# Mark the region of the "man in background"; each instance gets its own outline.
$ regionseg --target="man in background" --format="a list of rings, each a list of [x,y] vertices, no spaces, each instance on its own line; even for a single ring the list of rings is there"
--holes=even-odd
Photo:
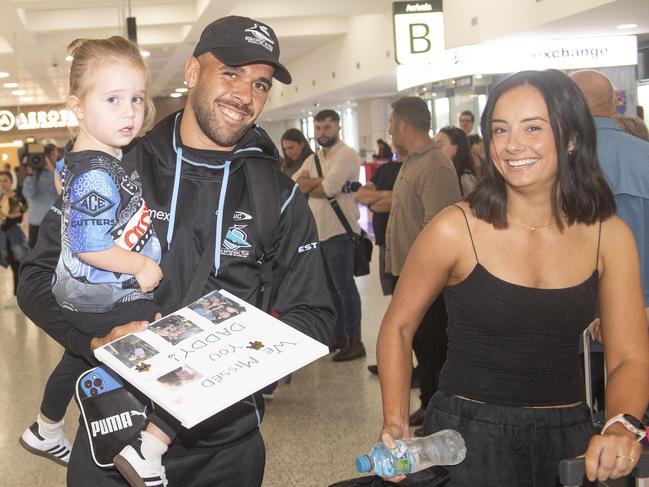
[[[638,247],[645,306],[649,323],[649,143],[622,131],[613,117],[617,115],[614,87],[608,78],[601,73],[593,70],[583,70],[573,73],[571,77],[582,91],[594,120],[597,132],[597,153],[600,164],[614,195],[617,206],[617,215],[629,225],[634,235]],[[593,381],[593,390],[599,411],[603,411],[605,404],[604,385],[604,359],[602,349],[598,344],[593,344],[591,356],[591,365]],[[597,341],[601,342],[600,321],[598,317],[589,327],[591,334]]]
[[[341,362],[363,357],[367,354],[361,338],[361,300],[354,278],[354,244],[345,227],[331,205],[329,200],[334,199],[339,206],[352,232],[360,235],[359,212],[353,194],[342,190],[348,181],[358,181],[360,169],[360,159],[356,151],[339,139],[340,125],[340,117],[336,111],[327,109],[321,111],[314,117],[315,137],[320,147],[316,154],[309,156],[304,162],[300,170],[293,175],[293,179],[297,182],[302,193],[309,196],[308,201],[316,222],[322,253],[324,257],[328,286],[332,296],[337,314],[334,336],[330,347],[332,351],[339,350],[333,357],[333,361]]]
[[[393,189],[392,202],[386,235],[385,271],[395,276],[399,276],[411,247],[422,229],[439,211],[461,199],[459,184],[454,165],[444,152],[441,145],[435,142],[429,135],[431,116],[426,103],[419,97],[403,97],[392,104],[392,112],[389,117],[389,129],[394,147],[398,154],[405,153],[409,154],[404,158]],[[446,334],[447,316],[443,298],[441,294],[427,311],[413,339],[413,348],[418,364],[421,406],[410,418],[410,426],[420,426],[423,422],[425,408],[437,388],[439,372],[446,358],[447,338]]]
[[[475,117],[473,113],[469,110],[465,110],[460,114],[459,121],[460,128],[464,131],[467,136],[469,136],[473,130],[474,125],[475,121]]]

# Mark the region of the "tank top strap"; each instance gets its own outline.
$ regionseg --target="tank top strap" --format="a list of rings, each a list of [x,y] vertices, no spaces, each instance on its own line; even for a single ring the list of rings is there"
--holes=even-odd
[[[600,220],[599,224],[598,235],[597,250],[595,263],[595,267],[596,271],[598,269],[599,257],[600,249],[601,235],[602,225],[602,221]]]
[[[479,261],[476,250],[474,242],[470,228],[467,216],[464,210],[460,206],[456,205],[451,205],[459,209],[464,217],[469,235],[476,260],[476,263],[479,263]]]

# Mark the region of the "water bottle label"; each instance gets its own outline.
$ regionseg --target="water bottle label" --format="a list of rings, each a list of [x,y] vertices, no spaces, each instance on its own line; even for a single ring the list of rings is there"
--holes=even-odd
[[[411,469],[411,465],[409,456],[407,453],[407,448],[406,443],[400,440],[395,440],[396,448],[391,449],[391,453],[395,458],[394,466],[395,470],[394,474],[405,473],[409,473]]]
[[[395,442],[396,444],[396,448],[391,449],[392,454],[397,458],[403,458],[407,450],[407,446],[404,442],[400,440],[396,440]]]

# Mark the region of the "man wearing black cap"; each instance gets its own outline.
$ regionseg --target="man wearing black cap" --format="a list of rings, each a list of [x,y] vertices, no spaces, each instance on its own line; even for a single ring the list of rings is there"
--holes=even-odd
[[[325,276],[321,254],[317,246],[305,245],[317,241],[317,232],[308,205],[292,181],[273,169],[279,154],[265,132],[254,124],[265,104],[273,79],[290,84],[291,76],[279,60],[279,43],[271,27],[249,18],[231,16],[216,21],[205,28],[192,57],[185,63],[185,77],[189,92],[185,108],[161,121],[125,153],[123,164],[127,171],[139,173],[151,217],[163,249],[161,266],[165,276],[154,297],[166,315],[212,290],[223,288],[274,314],[288,324],[328,345],[335,316],[328,294],[320,291]],[[258,427],[263,415],[263,399],[256,393],[189,430],[180,428],[162,461],[167,469],[156,474],[156,479],[134,485],[170,486],[261,486],[265,459],[264,447]],[[19,304],[27,316],[66,348],[62,361],[78,363],[79,372],[96,363],[92,350],[127,333],[143,330],[145,323],[135,322],[116,327],[105,337],[92,339],[66,323],[51,293],[51,280],[60,250],[60,214],[55,207],[42,221],[38,244],[23,265],[18,293]],[[115,470],[97,468],[93,462],[87,434],[82,423],[77,434],[68,469],[68,486],[124,486],[126,480]]]

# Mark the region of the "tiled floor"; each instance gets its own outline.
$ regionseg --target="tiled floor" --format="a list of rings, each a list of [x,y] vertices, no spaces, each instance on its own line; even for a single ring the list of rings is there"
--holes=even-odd
[[[262,428],[267,450],[267,460],[264,487],[321,487],[355,475],[354,455],[365,452],[376,440],[381,424],[381,409],[378,379],[367,372],[366,365],[375,362],[375,345],[379,324],[389,300],[380,294],[375,260],[372,275],[357,279],[363,305],[363,336],[369,358],[345,363],[333,363],[328,356],[294,374],[291,385],[282,384],[269,404]],[[24,428],[32,422],[37,411],[45,381],[61,355],[61,348],[35,326],[16,307],[4,308],[10,285],[9,271],[0,270],[1,295],[0,324],[2,335],[0,342],[0,409],[1,413],[0,444],[0,487],[56,487],[65,485],[65,469],[49,461],[30,455],[19,446],[17,440]],[[66,418],[66,432],[73,439],[79,411],[72,404]]]

